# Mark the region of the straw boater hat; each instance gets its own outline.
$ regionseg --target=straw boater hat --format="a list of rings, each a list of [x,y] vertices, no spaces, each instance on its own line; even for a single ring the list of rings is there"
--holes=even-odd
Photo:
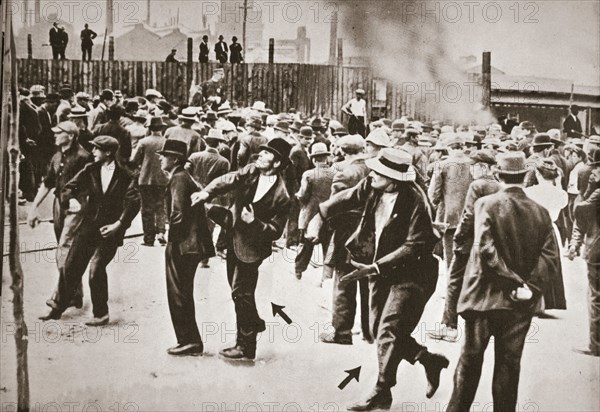
[[[233,111],[230,106],[229,102],[224,102],[218,109],[217,115],[226,115],[232,113]]]
[[[70,119],[79,118],[87,118],[88,114],[85,108],[78,106],[71,108],[71,113],[69,113],[67,117]]]
[[[188,108],[184,108],[178,118],[182,120],[195,121],[197,120],[197,109],[194,107],[186,107]]]
[[[365,95],[365,90],[361,88],[359,88],[355,90],[355,93],[358,94]]]
[[[392,142],[388,135],[381,127],[372,131],[367,137],[365,141],[377,146],[382,147],[390,147]]]
[[[161,98],[163,97],[161,93],[158,91],[154,89],[147,89],[145,93],[145,96],[146,98],[151,97],[156,97]]]
[[[331,154],[328,149],[326,144],[321,142],[319,142],[314,144],[311,148],[311,152],[309,155],[310,159],[316,156],[327,156]]]
[[[212,139],[221,141],[226,142],[227,140],[223,135],[221,130],[220,129],[210,128],[208,135],[204,138],[207,139]]]
[[[366,160],[365,165],[370,169],[381,175],[397,181],[415,181],[416,177],[416,172],[412,164],[413,158],[409,153],[399,149],[385,148],[380,153],[378,157]]]
[[[266,112],[266,107],[264,102],[260,101],[255,101],[251,109],[257,111],[262,112]]]

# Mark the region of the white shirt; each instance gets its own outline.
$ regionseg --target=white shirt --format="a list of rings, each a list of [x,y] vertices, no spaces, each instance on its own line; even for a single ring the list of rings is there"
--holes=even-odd
[[[578,180],[579,172],[586,166],[585,163],[580,161],[580,162],[575,165],[569,176],[569,179],[567,191],[570,194],[578,195],[579,193]]]
[[[260,201],[271,188],[277,180],[277,175],[271,175],[267,176],[261,175],[259,177],[257,188],[253,199],[253,203]]]
[[[376,237],[375,242],[375,246],[376,250],[377,250],[380,237],[385,226],[389,220],[392,214],[393,209],[397,199],[398,193],[394,192],[392,193],[383,193],[379,201],[375,210],[375,233]]]
[[[115,167],[115,163],[114,161],[108,164],[103,164],[101,168],[101,179],[102,189],[103,193],[106,193],[111,181],[114,174]]]
[[[363,98],[360,101],[355,98],[353,98],[345,105],[344,105],[343,109],[349,110],[349,112],[358,117],[366,117],[366,102]]]
[[[559,216],[560,211],[568,205],[568,195],[562,188],[548,184],[543,183],[529,187],[524,190],[528,197],[540,205],[547,209],[553,222],[556,222]]]

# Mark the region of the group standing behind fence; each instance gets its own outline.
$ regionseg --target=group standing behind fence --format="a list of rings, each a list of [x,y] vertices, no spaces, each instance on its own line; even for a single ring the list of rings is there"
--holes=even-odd
[[[218,40],[214,45],[214,49],[215,60],[220,63],[227,63],[238,64],[244,62],[243,49],[236,36],[232,36],[232,43],[228,46],[224,39],[223,35],[219,35]],[[53,59],[67,60],[66,51],[69,40],[69,37],[64,26],[55,22],[49,32],[49,44],[52,49]],[[92,61],[93,40],[97,38],[98,34],[91,29],[87,23],[84,27],[80,34],[82,57],[82,61]],[[209,63],[210,48],[209,43],[209,37],[204,35],[199,47],[200,51],[198,59],[200,63]],[[177,49],[173,48],[168,56],[166,57],[165,62],[180,62],[176,57]]]

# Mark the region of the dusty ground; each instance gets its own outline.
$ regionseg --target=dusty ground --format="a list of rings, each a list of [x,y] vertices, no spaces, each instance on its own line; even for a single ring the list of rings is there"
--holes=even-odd
[[[164,247],[142,248],[138,237],[127,241],[109,268],[111,325],[101,328],[88,328],[83,324],[92,315],[86,286],[86,304],[82,310],[69,309],[61,321],[43,323],[36,318],[47,311],[45,302],[54,286],[57,277],[52,251],[21,255],[26,278],[25,293],[26,319],[29,331],[29,365],[32,409],[40,411],[86,410],[91,411],[262,411],[285,410],[290,411],[345,410],[345,405],[364,396],[373,385],[377,370],[375,349],[356,336],[354,346],[326,345],[318,342],[318,334],[328,329],[331,316],[329,309],[331,286],[328,282],[321,288],[315,287],[321,271],[312,267],[299,282],[293,275],[293,252],[278,253],[262,266],[257,295],[259,312],[268,324],[268,330],[260,338],[256,363],[239,365],[227,363],[218,357],[218,350],[234,339],[234,311],[225,274],[224,262],[217,258],[211,260],[211,269],[198,269],[195,286],[197,320],[205,343],[206,356],[193,358],[172,358],[164,351],[175,343],[167,305],[164,268]],[[518,410],[523,411],[600,411],[599,388],[600,360],[572,353],[571,348],[587,341],[586,279],[583,261],[563,262],[569,310],[552,312],[558,319],[534,319],[523,357]],[[452,378],[462,343],[440,343],[426,339],[425,331],[435,329],[443,308],[443,275],[437,292],[428,305],[422,323],[414,333],[434,351],[444,353],[451,361],[450,368],[442,373],[442,385],[432,400],[425,399],[425,375],[422,367],[402,363],[394,396],[393,411],[444,411],[451,393]],[[15,410],[16,390],[15,348],[9,274],[6,269],[3,275],[0,394],[2,411]],[[492,411],[491,386],[494,350],[489,348],[473,411]],[[53,242],[52,224],[46,223],[34,231],[22,226],[21,239],[25,250]],[[360,382],[351,381],[343,391],[336,386],[348,375],[343,371],[362,366]],[[290,327],[279,317],[272,317],[271,302],[281,305],[294,322]],[[130,233],[140,233],[139,216]]]

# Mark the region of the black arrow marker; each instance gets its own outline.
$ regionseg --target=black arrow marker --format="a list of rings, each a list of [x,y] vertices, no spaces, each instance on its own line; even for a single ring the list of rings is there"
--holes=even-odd
[[[279,315],[287,324],[291,324],[292,322],[291,318],[282,310],[286,307],[280,306],[273,303],[272,304],[272,308],[273,316]]]
[[[348,375],[338,386],[339,389],[342,390],[345,388],[352,379],[356,379],[357,382],[359,382],[359,378],[360,374],[361,366],[357,367],[358,368],[344,371],[349,374]]]

